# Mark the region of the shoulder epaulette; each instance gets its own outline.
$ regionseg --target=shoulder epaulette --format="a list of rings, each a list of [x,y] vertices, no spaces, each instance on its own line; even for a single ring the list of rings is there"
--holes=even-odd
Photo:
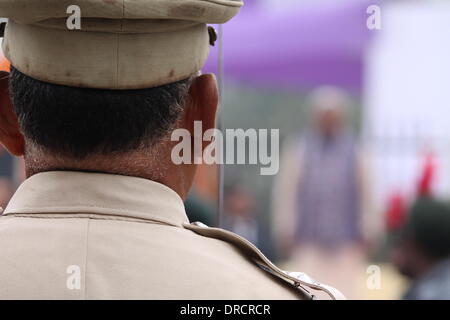
[[[232,244],[237,247],[256,264],[261,268],[279,278],[286,281],[299,289],[304,295],[304,290],[309,293],[308,289],[320,291],[324,292],[334,300],[346,300],[345,296],[338,290],[330,286],[319,283],[304,273],[298,272],[289,272],[282,270],[276,266],[253,244],[244,238],[229,231],[221,229],[208,227],[202,223],[195,222],[191,224],[184,224],[185,228],[205,237],[218,239]],[[315,298],[313,294],[311,298]]]

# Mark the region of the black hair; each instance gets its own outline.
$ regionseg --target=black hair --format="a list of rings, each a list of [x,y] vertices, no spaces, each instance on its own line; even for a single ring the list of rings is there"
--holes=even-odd
[[[21,129],[26,139],[41,148],[56,155],[80,160],[93,155],[105,155],[136,150],[143,146],[152,146],[169,133],[182,113],[190,82],[190,78],[178,82],[154,88],[131,90],[108,90],[72,87],[53,84],[37,80],[26,75],[12,67],[9,81],[11,98],[18,118]]]
[[[421,249],[430,257],[437,260],[444,259],[450,257],[450,204],[447,202],[429,197],[422,197],[417,200],[411,209],[408,221],[405,227],[404,233],[410,236],[416,244]]]

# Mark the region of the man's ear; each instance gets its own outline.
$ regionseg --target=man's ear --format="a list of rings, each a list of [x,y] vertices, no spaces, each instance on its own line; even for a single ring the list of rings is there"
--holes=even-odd
[[[12,154],[16,156],[23,156],[24,152],[24,138],[20,130],[17,117],[14,111],[9,92],[9,73],[1,71],[0,74],[0,143]]]
[[[216,77],[212,74],[206,74],[198,77],[193,80],[190,87],[186,111],[184,119],[184,127],[191,132],[191,136],[194,137],[194,121],[201,121],[202,127],[202,137],[206,130],[215,128],[216,124],[216,116],[219,99],[217,82]],[[204,149],[209,142],[202,145]]]

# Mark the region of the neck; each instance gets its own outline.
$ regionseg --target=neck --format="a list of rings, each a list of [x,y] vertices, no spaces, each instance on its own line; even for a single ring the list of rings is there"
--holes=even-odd
[[[183,200],[186,198],[192,182],[186,176],[185,168],[182,166],[175,166],[170,162],[164,161],[165,157],[161,155],[157,156],[142,150],[113,156],[107,155],[97,155],[81,160],[68,159],[35,152],[27,152],[25,156],[25,162],[26,176],[29,177],[39,173],[53,171],[72,171],[95,172],[128,176],[143,178],[157,182],[165,185],[178,193]]]

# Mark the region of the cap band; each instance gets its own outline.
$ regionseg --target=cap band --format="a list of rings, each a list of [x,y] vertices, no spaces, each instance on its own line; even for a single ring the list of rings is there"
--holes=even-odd
[[[9,20],[6,30],[3,45],[4,54],[18,70],[34,78],[47,82],[70,86],[110,89],[134,89],[154,87],[178,81],[187,78],[200,70],[206,61],[209,51],[209,36],[206,24],[196,24],[180,30],[154,33],[132,33],[126,34],[98,32],[69,31],[61,29],[43,27],[30,24],[25,25]]]

